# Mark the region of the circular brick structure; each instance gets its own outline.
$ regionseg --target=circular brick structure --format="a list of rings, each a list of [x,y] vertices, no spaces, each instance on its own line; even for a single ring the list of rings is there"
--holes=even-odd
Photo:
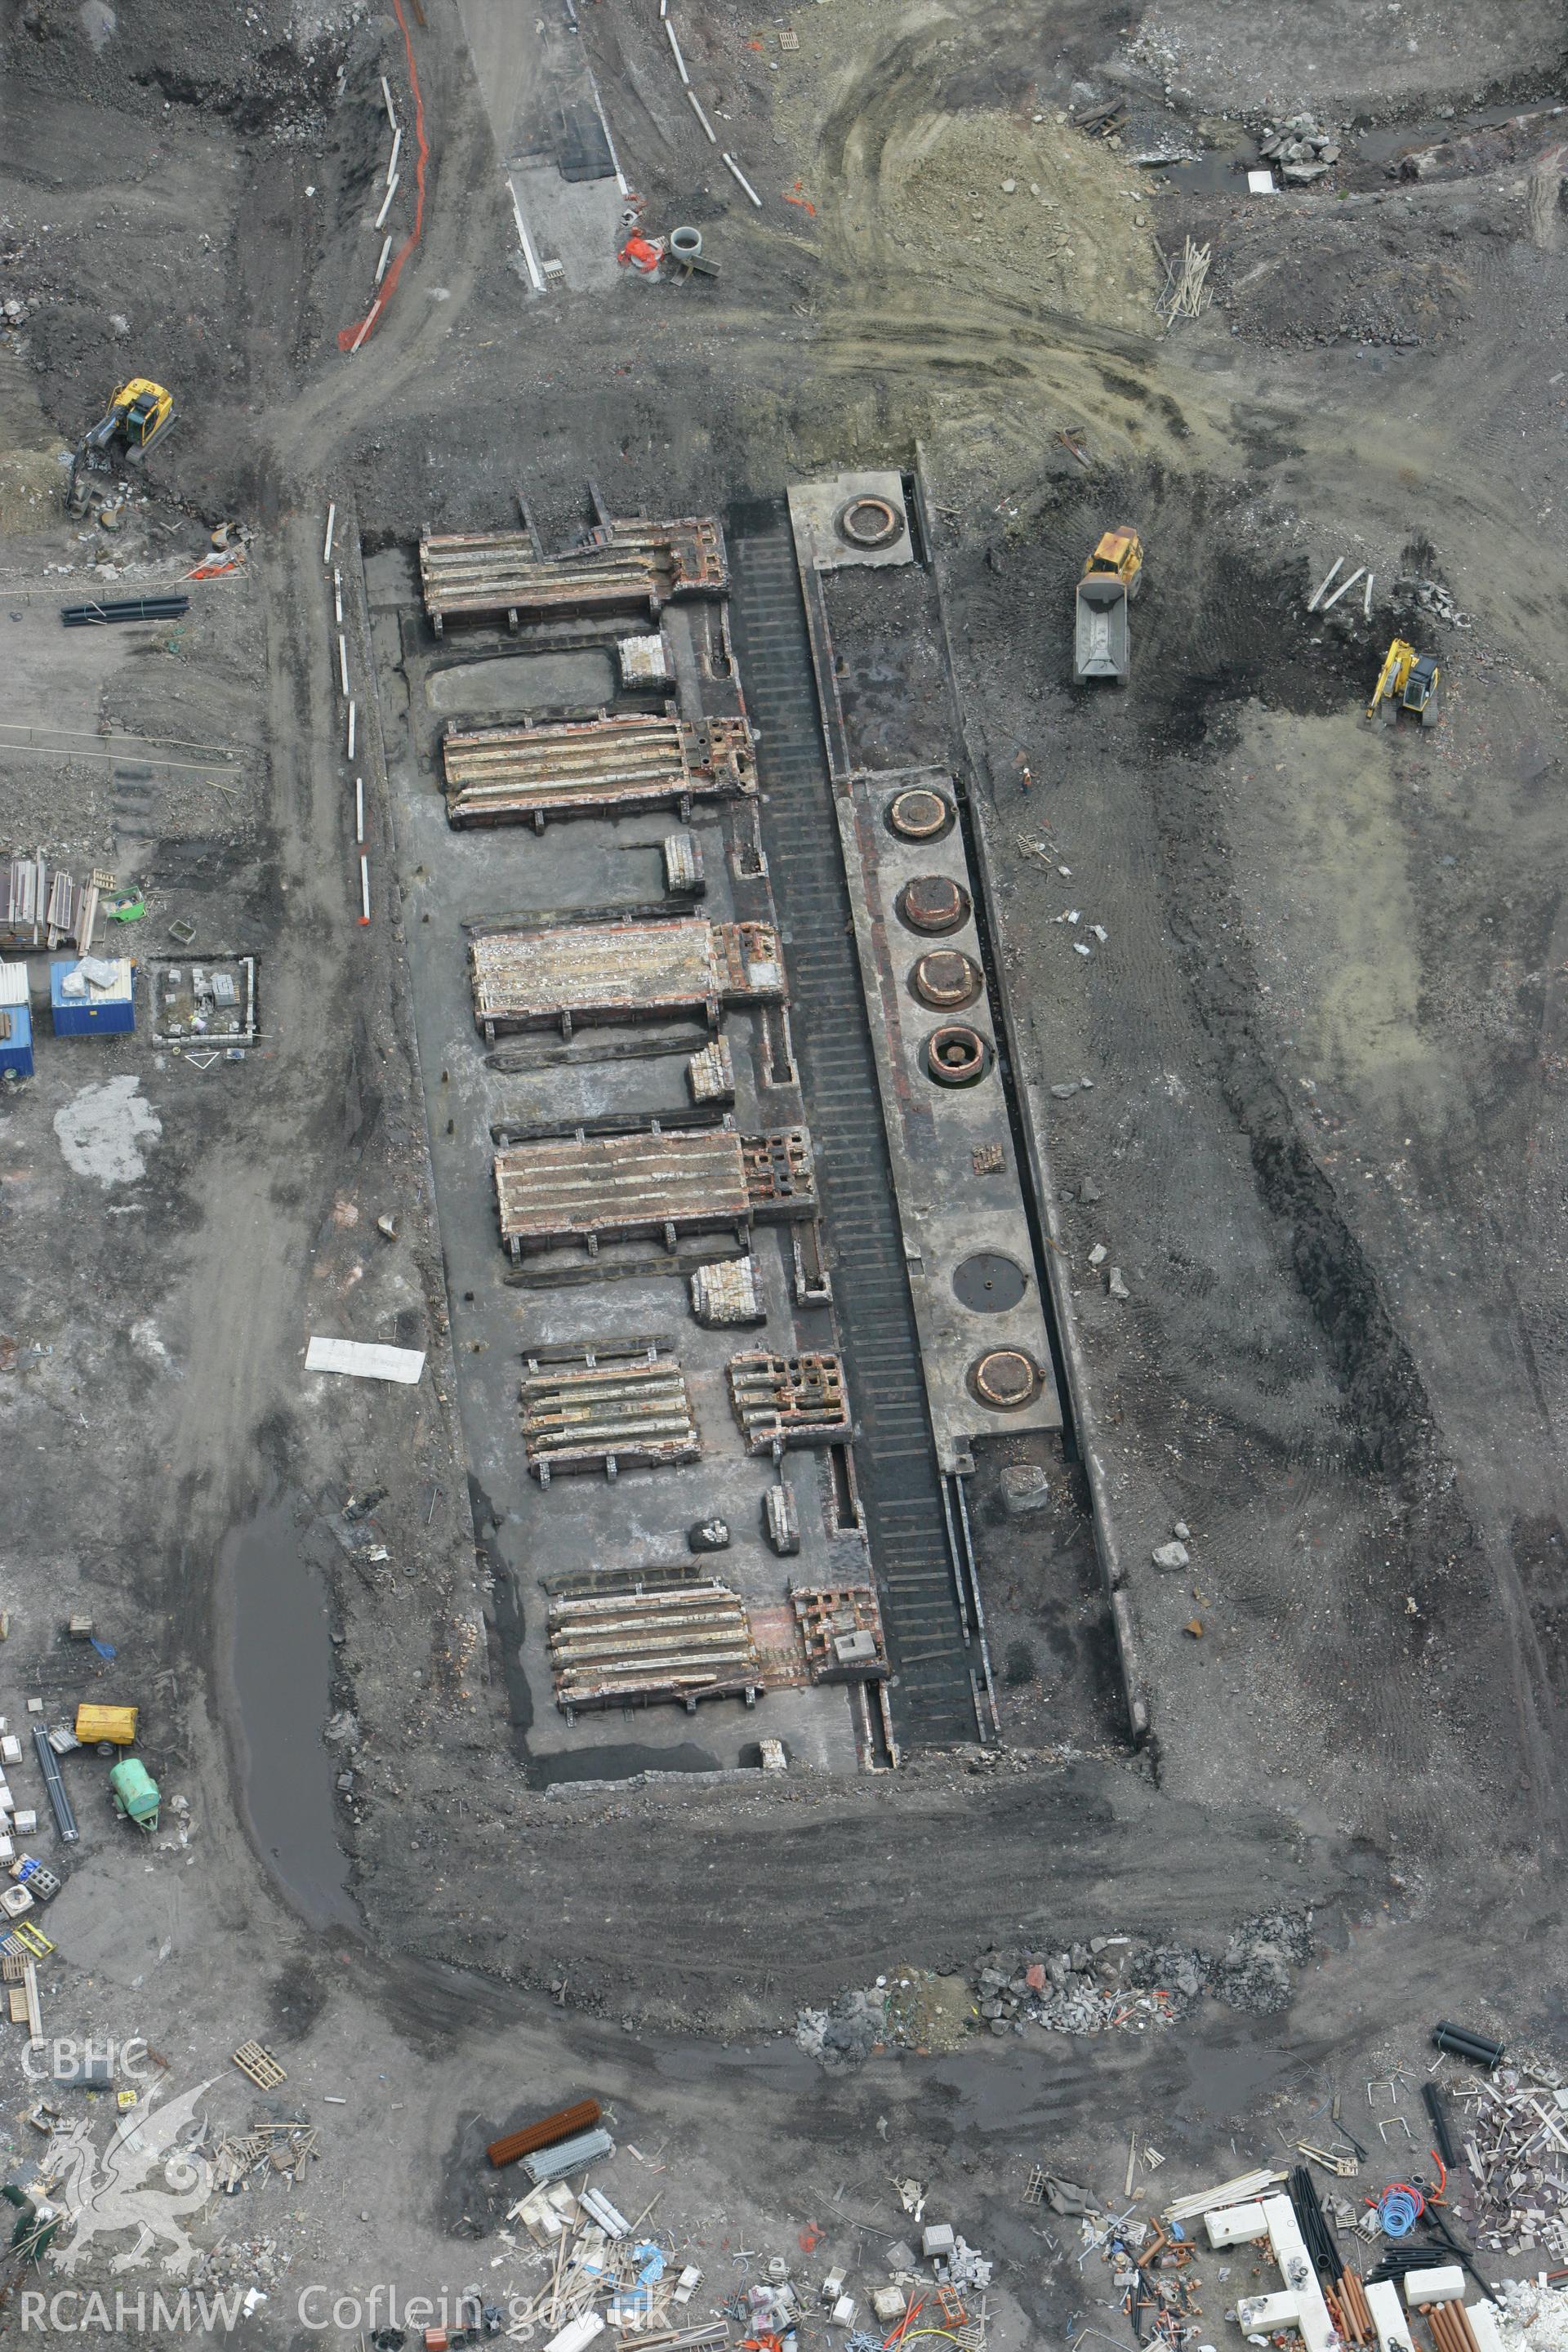
[[[919,999],[938,1010],[958,1009],[974,1001],[981,992],[984,978],[976,963],[960,950],[938,949],[921,955],[911,972],[911,985]]]
[[[925,1066],[929,1076],[940,1086],[962,1088],[975,1083],[987,1072],[992,1050],[984,1035],[968,1024],[951,1022],[932,1033],[925,1046]]]
[[[945,794],[927,787],[911,787],[897,794],[889,808],[887,821],[891,830],[902,839],[920,841],[938,838],[949,830],[954,819],[954,805]]]
[[[895,902],[900,919],[910,929],[932,936],[941,936],[960,928],[969,918],[973,908],[969,895],[961,884],[944,876],[921,876],[907,882]]]

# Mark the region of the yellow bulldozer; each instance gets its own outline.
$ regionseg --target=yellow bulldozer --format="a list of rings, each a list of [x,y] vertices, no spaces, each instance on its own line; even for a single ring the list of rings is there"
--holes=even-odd
[[[108,472],[111,454],[121,449],[128,463],[139,462],[177,419],[170,391],[149,379],[129,380],[113,393],[104,415],[85,433],[73,458],[68,503],[72,514],[84,514],[91,498],[91,474]]]
[[[1435,726],[1439,713],[1443,672],[1435,656],[1419,656],[1407,641],[1394,639],[1384,659],[1366,717],[1395,725],[1402,711],[1418,718],[1424,727]]]

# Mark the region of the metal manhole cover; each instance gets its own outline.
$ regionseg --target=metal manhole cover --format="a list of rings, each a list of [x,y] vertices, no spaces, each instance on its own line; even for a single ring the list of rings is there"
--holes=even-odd
[[[848,545],[864,551],[875,551],[893,545],[904,535],[905,524],[901,512],[891,501],[877,495],[864,494],[849,499],[835,518],[835,529]]]
[[[1002,1313],[1016,1306],[1026,1295],[1028,1279],[1020,1265],[1000,1252],[984,1251],[973,1254],[958,1265],[952,1277],[953,1292],[963,1305],[977,1313]]]

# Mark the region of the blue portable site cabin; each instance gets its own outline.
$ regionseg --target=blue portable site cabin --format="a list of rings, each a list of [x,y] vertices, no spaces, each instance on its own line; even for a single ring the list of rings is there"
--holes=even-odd
[[[54,1033],[58,1036],[129,1034],[134,1031],[134,963],[129,959],[107,960],[86,959],[81,961],[53,961],[50,966],[50,1001]],[[113,974],[105,985],[85,977],[82,961],[94,972]],[[66,988],[68,980],[80,981],[80,987]]]
[[[34,1068],[33,1041],[30,1009],[26,1005],[0,1005],[0,1073],[10,1072],[21,1076],[32,1076]]]
[[[32,1076],[34,1066],[29,979],[26,962],[20,961],[0,961],[0,1073],[10,1072],[21,1076]]]

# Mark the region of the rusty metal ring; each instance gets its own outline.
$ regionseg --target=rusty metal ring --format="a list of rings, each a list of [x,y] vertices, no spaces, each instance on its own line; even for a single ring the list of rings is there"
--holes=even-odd
[[[901,511],[889,500],[875,494],[863,493],[849,499],[838,511],[835,519],[835,530],[847,543],[861,551],[878,551],[896,543],[905,533],[905,521]]]
[[[934,1031],[926,1042],[924,1057],[927,1073],[937,1084],[949,1087],[962,1087],[973,1085],[985,1074],[993,1053],[989,1043],[980,1032],[967,1024],[952,1022]]]
[[[1043,1378],[1039,1367],[1026,1352],[1016,1347],[989,1350],[971,1366],[967,1380],[973,1394],[983,1402],[995,1411],[1016,1411],[1032,1403],[1040,1391]]]

